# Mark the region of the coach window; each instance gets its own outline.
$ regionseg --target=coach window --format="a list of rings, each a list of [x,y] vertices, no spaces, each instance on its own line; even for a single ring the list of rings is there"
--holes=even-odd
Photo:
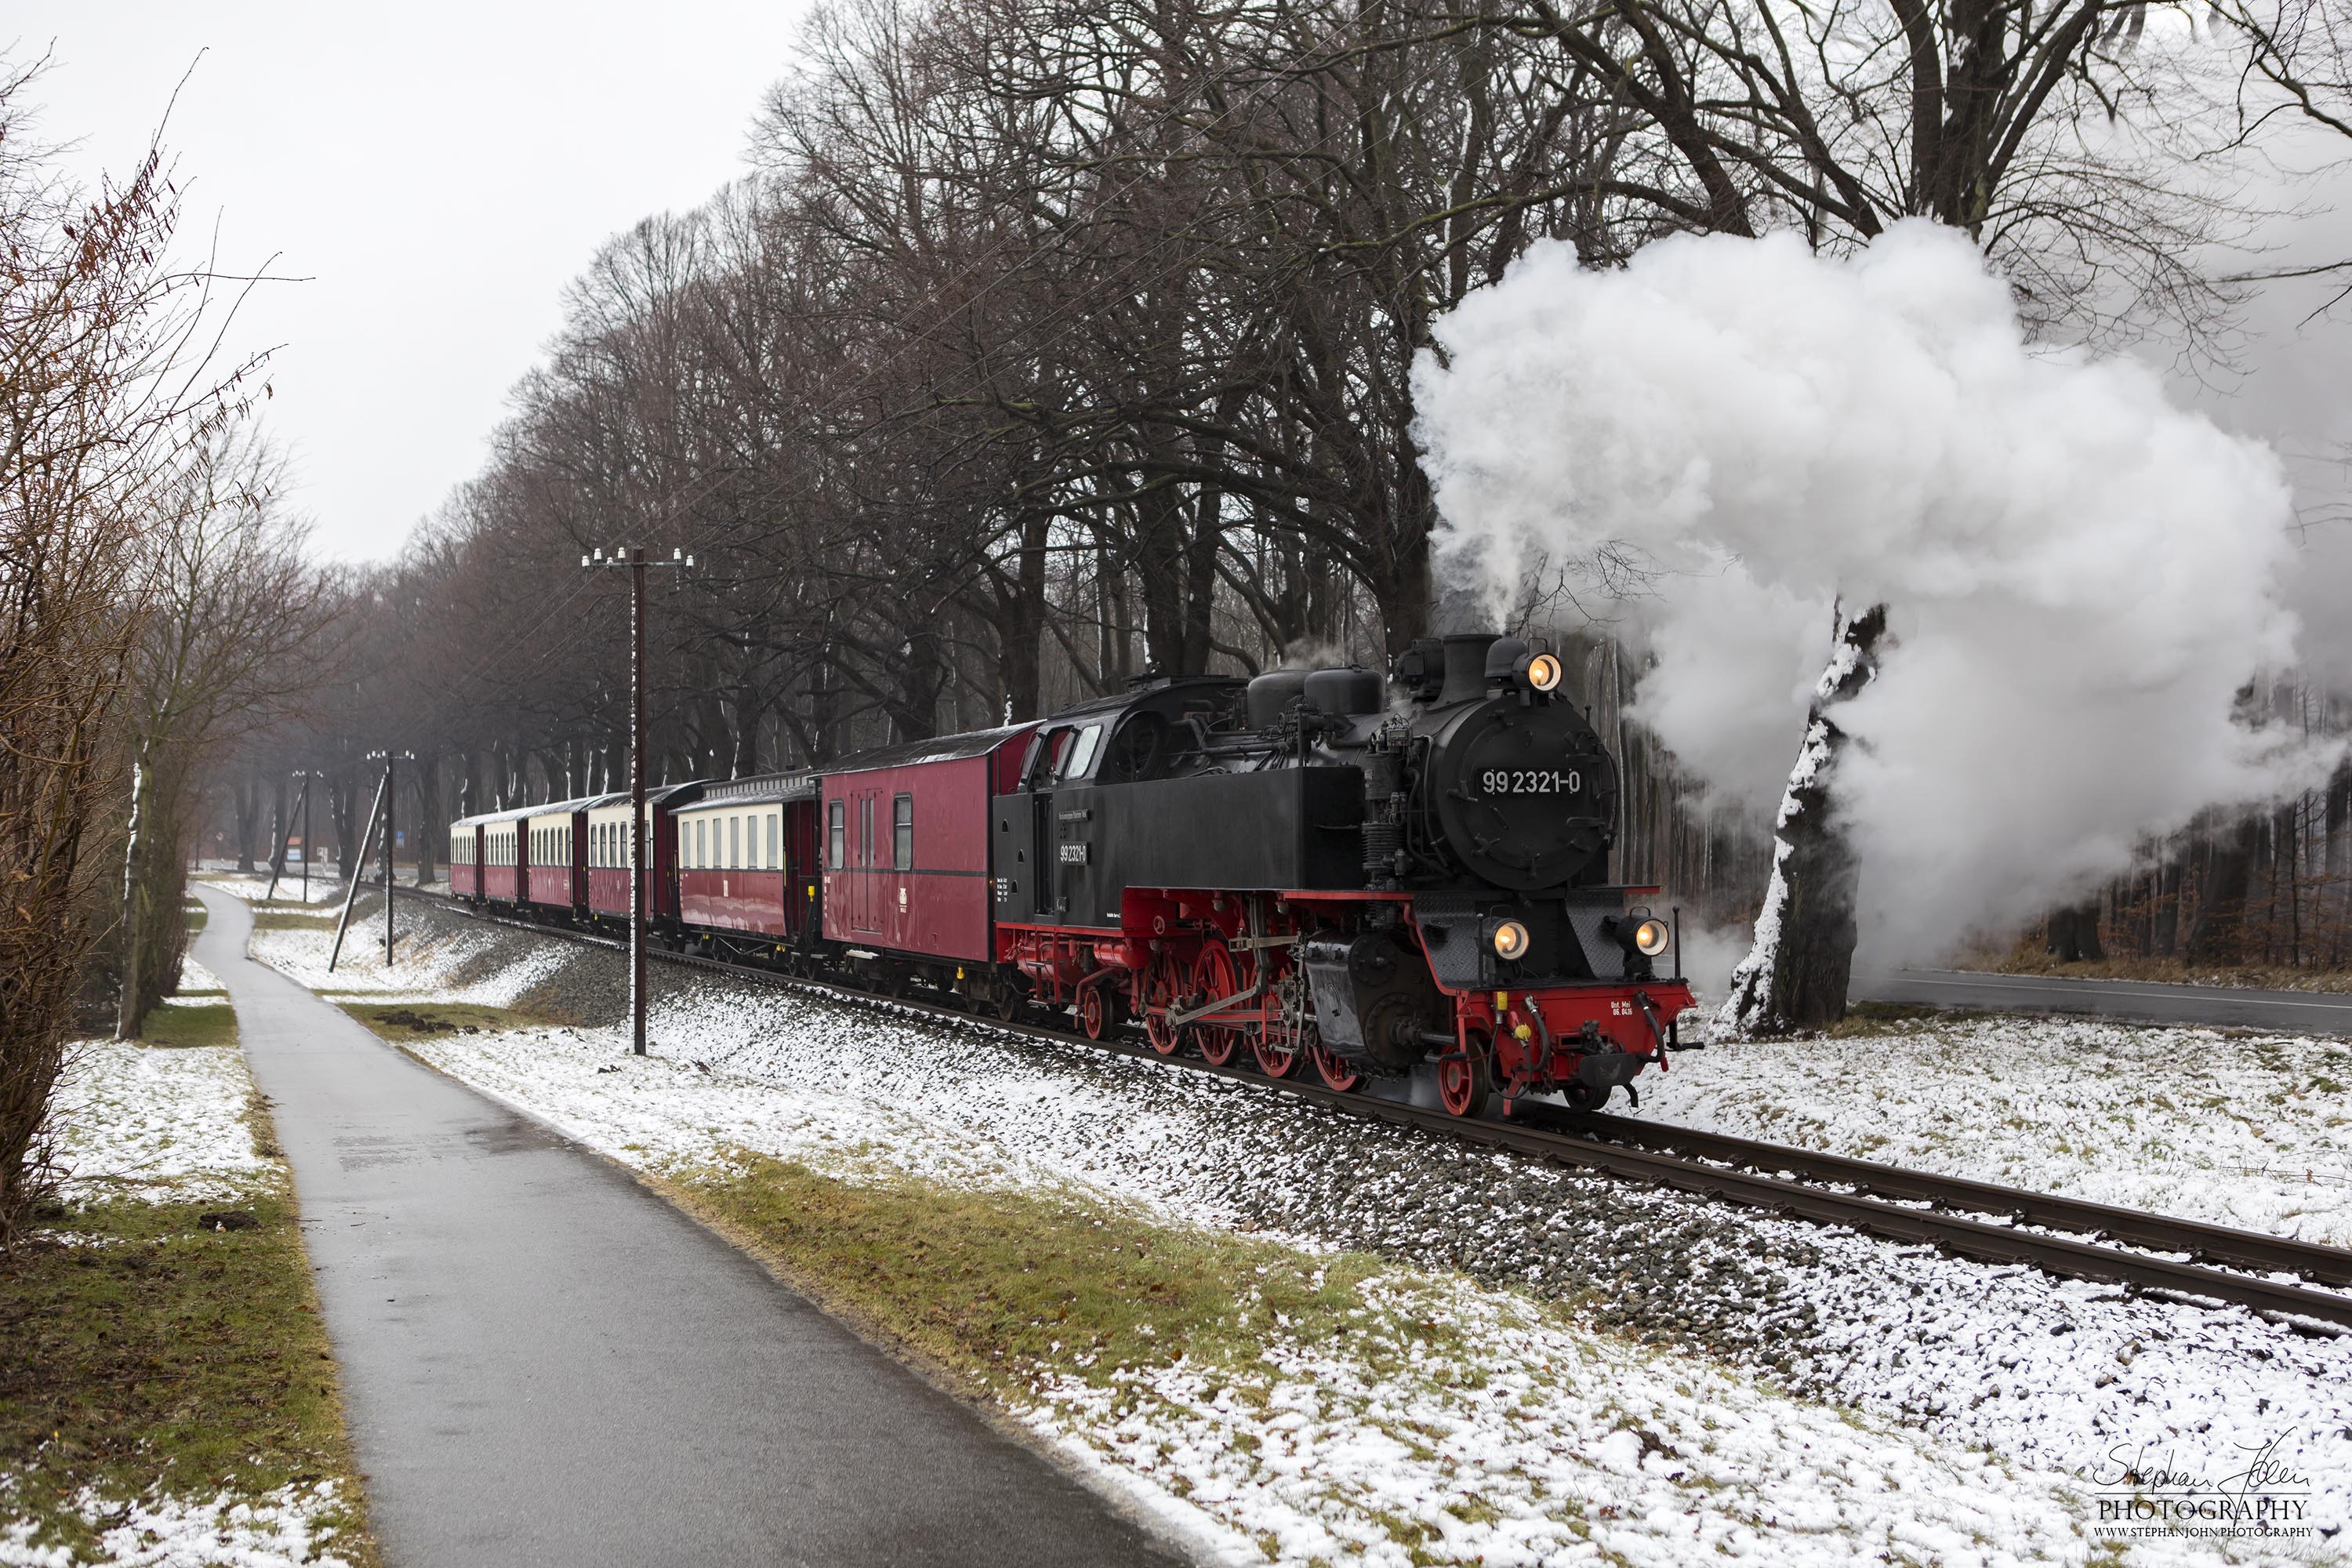
[[[898,870],[911,870],[913,861],[913,796],[909,794],[898,794],[894,796],[892,826],[893,836],[893,867]]]
[[[828,803],[828,868],[835,870],[844,869],[845,862],[845,803],[838,798]]]
[[[772,812],[766,816],[766,865],[768,869],[776,869],[780,868],[779,848],[779,815]]]
[[[875,866],[874,809],[875,798],[871,793],[860,796],[860,865],[867,867]]]

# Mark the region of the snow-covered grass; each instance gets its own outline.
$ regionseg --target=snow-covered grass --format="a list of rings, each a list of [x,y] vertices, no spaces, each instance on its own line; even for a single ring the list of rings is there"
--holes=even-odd
[[[63,1545],[36,1545],[31,1521],[0,1521],[0,1568],[75,1568],[93,1562],[122,1568],[190,1568],[218,1563],[226,1568],[277,1568],[282,1564],[345,1565],[347,1559],[333,1554],[338,1530],[321,1522],[341,1510],[341,1484],[332,1479],[286,1486],[257,1499],[224,1493],[194,1501],[160,1495],[121,1503],[84,1487],[66,1504],[89,1525],[93,1552],[80,1554]],[[0,1489],[0,1513],[10,1511],[15,1500]]]
[[[52,1119],[61,1163],[69,1173],[65,1196],[79,1203],[129,1195],[152,1201],[207,1202],[233,1200],[275,1173],[278,1166],[257,1151],[247,1117],[253,1084],[237,1052],[226,1048],[164,1049],[93,1039],[68,1047],[68,1068],[53,1101]]]
[[[589,956],[587,952],[552,941],[519,945],[511,933],[491,926],[465,924],[426,904],[395,911],[395,963],[388,970],[383,962],[381,895],[364,892],[332,971],[328,968],[333,931],[299,927],[256,930],[247,943],[250,956],[282,972],[325,997],[375,1000],[391,997],[432,997],[507,1008],[551,974]]]
[[[1727,1044],[1674,1057],[1670,1073],[1643,1080],[1643,1118],[2352,1247],[2352,1040],[2279,1037],[2059,1019],[1933,1017],[1843,1037]]]
[[[2352,1517],[2352,1342],[2305,1341],[2242,1313],[2212,1313],[1639,1191],[1287,1109],[1278,1100],[1162,1067],[1015,1042],[744,984],[713,983],[661,998],[650,1060],[626,1058],[614,1029],[568,1026],[411,1041],[416,1054],[641,1170],[687,1173],[742,1149],[853,1184],[919,1180],[965,1192],[1066,1194],[1171,1228],[1268,1235],[1311,1256],[1368,1247],[1389,1260],[1365,1288],[1366,1332],[1343,1343],[1269,1335],[1246,1377],[1221,1372],[1222,1404],[1197,1364],[1139,1362],[1121,1382],[1048,1358],[1026,1369],[1037,1429],[1289,1563],[1344,1554],[1350,1541],[1426,1562],[1593,1560],[1680,1562],[1725,1553],[1790,1562],[1888,1552],[1918,1561],[2077,1560],[2099,1547],[2073,1472],[2145,1445],[2203,1469],[2269,1438],[2312,1487],[2311,1517],[2339,1531]],[[379,949],[335,989],[493,1003],[572,984],[609,956],[443,921],[383,973]],[[2000,1082],[1961,1040],[1886,1066],[1833,1117],[1861,1139],[1985,1098]],[[1726,1050],[1680,1058],[1674,1081],[1686,1107],[1768,1096],[1787,1062]],[[2221,1553],[2246,1561],[2325,1558],[2326,1541],[2110,1542],[2135,1562]],[[289,930],[259,933],[255,954],[317,984],[327,939]],[[1982,1144],[2045,1158],[2048,1126],[1978,1117]],[[2324,1046],[2257,1060],[2272,1089],[2306,1078]],[[2147,1122],[2083,1168],[2129,1163],[2149,1140]],[[2301,1148],[2328,1133],[2325,1109],[2309,1111]],[[1874,1047],[1898,1058],[1911,1040],[1897,1033]]]
[[[1697,1361],[1580,1330],[1523,1299],[1402,1271],[1365,1282],[1356,1331],[1339,1343],[1275,1331],[1238,1377],[1223,1367],[1178,1364],[1123,1371],[1106,1386],[1068,1372],[1050,1379],[1030,1420],[1041,1432],[1077,1442],[1188,1500],[1280,1563],[1692,1563],[1726,1559],[1748,1563],[1931,1562],[1948,1564],[2074,1561],[2088,1555],[2080,1504],[2061,1483],[1883,1424],[1777,1395]]]
[[[191,955],[183,958],[180,984],[173,995],[177,999],[226,995],[226,992],[217,976]]]
[[[268,904],[300,906],[304,901],[304,888],[299,865],[278,879],[273,895],[268,873],[246,874],[225,868],[205,870],[196,879],[229,895],[259,906],[267,897]],[[314,868],[308,885],[308,902],[313,906],[340,902],[345,889],[331,874]]]
[[[230,1045],[173,1049],[92,1040],[70,1047],[51,1126],[66,1180],[60,1209],[41,1213],[19,1252],[0,1267],[0,1568],[105,1563],[152,1568],[288,1568],[373,1563],[349,1467],[324,1332],[318,1322],[285,1167],[256,1135],[267,1131],[240,1054]],[[205,1211],[232,1211],[235,1230],[206,1226]]]

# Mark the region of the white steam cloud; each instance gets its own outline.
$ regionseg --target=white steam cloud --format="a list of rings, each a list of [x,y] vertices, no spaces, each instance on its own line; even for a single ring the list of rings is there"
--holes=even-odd
[[[1817,258],[1795,237],[1675,238],[1645,248],[1621,272],[1583,271],[1566,245],[1543,246],[1439,324],[1443,360],[1425,354],[1415,371],[1423,439],[1446,523],[1443,559],[1507,603],[1533,578],[1613,549],[1658,574],[1627,607],[1655,661],[1636,691],[1636,710],[1716,794],[1767,811],[1779,798],[1830,637],[1832,601],[1888,604],[1894,640],[1877,681],[1841,716],[1860,742],[1840,770],[1840,793],[1864,854],[1864,958],[1883,962],[1932,957],[1966,932],[2026,918],[2126,866],[2139,834],[2177,828],[2202,808],[2302,788],[2326,764],[2298,740],[2251,731],[2233,713],[2241,688],[2293,662],[2297,625],[2283,604],[2281,576],[2293,557],[2289,488],[2271,451],[2169,404],[2156,375],[2137,363],[2030,346],[2000,282],[1959,233],[1914,220],[1849,260]]]

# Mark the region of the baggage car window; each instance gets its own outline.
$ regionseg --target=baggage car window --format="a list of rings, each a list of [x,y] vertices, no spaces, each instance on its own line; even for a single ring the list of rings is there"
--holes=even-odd
[[[831,869],[843,869],[845,863],[845,802],[835,800],[828,804],[828,864]]]
[[[912,869],[913,853],[913,796],[909,794],[899,794],[894,796],[893,810],[893,864],[895,869],[907,870]]]

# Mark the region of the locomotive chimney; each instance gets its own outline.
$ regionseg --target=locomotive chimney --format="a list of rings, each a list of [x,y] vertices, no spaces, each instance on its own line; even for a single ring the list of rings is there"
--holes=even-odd
[[[1486,695],[1486,669],[1487,651],[1498,638],[1496,633],[1451,634],[1444,638],[1444,685],[1438,700],[1439,706],[1476,700]]]

